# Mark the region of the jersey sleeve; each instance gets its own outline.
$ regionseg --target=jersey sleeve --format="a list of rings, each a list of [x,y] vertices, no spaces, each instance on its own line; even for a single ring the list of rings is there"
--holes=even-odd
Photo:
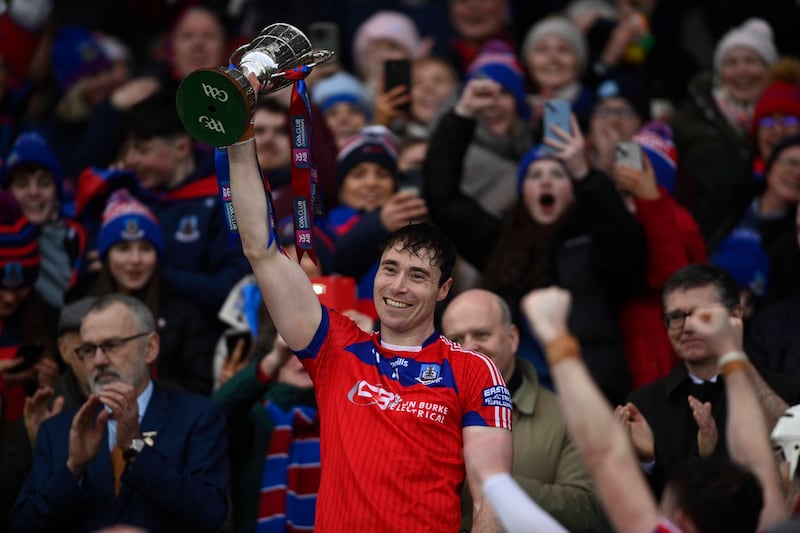
[[[309,344],[305,349],[294,352],[303,364],[312,380],[318,387],[318,380],[327,375],[330,369],[334,368],[334,363],[338,353],[346,346],[358,340],[362,337],[369,338],[368,334],[364,332],[349,318],[321,304],[322,312],[319,326],[314,336]]]
[[[511,395],[499,371],[491,360],[485,355],[473,352],[464,352],[467,364],[463,389],[464,415],[462,421],[462,426],[482,426],[502,428],[511,430],[512,410]]]

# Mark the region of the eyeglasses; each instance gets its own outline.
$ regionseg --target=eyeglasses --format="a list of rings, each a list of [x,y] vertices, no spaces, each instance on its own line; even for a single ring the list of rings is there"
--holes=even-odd
[[[111,357],[118,353],[121,348],[130,341],[150,334],[152,332],[144,332],[123,338],[113,338],[103,341],[98,344],[92,343],[83,343],[74,350],[77,357],[81,360],[93,357],[99,347],[106,356]]]
[[[758,122],[758,127],[768,129],[772,129],[779,125],[785,128],[795,128],[800,126],[800,118],[789,115],[774,115],[772,116],[768,116],[761,118]]]
[[[678,310],[665,314],[664,319],[665,324],[668,329],[675,330],[684,327],[686,318],[693,315],[697,311],[721,306],[721,304],[717,304],[715,305],[709,305],[697,307],[688,311],[684,311]]]

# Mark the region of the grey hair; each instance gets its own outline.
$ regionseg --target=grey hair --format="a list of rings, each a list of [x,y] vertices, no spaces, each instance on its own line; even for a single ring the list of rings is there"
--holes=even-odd
[[[143,302],[133,297],[117,293],[112,293],[100,297],[89,307],[84,315],[82,322],[89,313],[102,311],[118,303],[126,307],[131,313],[137,325],[141,328],[142,332],[156,332],[155,320],[151,311]]]

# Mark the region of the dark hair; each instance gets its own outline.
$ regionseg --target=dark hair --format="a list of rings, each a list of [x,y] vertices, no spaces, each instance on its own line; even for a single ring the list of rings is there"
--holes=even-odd
[[[174,93],[161,90],[131,108],[128,112],[126,118],[127,133],[133,138],[146,141],[158,137],[173,138],[185,136],[191,138],[188,132],[183,125],[178,114]]]
[[[159,264],[157,263],[152,274],[151,278],[139,292],[135,296],[147,306],[154,317],[159,317],[159,309],[161,298],[161,289],[159,280],[161,279]],[[90,295],[100,297],[119,292],[119,285],[116,279],[112,276],[109,264],[108,254],[102,261],[102,268],[98,274],[95,282],[90,291]]]
[[[673,274],[665,283],[662,294],[662,305],[666,309],[667,297],[676,290],[685,290],[704,287],[711,285],[715,287],[722,304],[729,309],[735,308],[740,302],[739,289],[735,280],[729,272],[714,265],[703,263],[696,263],[685,266]]]
[[[276,114],[285,114],[288,119],[289,107],[275,97],[259,98],[254,109],[259,110],[264,110]]]
[[[668,480],[665,490],[670,492],[674,500],[676,509],[679,509],[689,517],[699,531],[706,533],[750,533],[756,531],[763,502],[762,489],[756,477],[747,469],[727,459],[719,458],[702,459],[696,458],[675,469]]]
[[[456,255],[454,246],[451,240],[440,228],[428,223],[415,223],[404,226],[393,232],[386,238],[379,248],[381,255],[388,249],[395,247],[419,258],[424,250],[430,255],[431,263],[440,269],[441,275],[438,285],[440,287],[451,277]]]

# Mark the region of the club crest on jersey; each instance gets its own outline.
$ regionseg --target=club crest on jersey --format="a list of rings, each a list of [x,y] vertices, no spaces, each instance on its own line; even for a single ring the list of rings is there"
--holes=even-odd
[[[24,280],[21,263],[17,262],[10,262],[5,265],[1,282],[2,286],[8,289],[15,289],[21,287]]]
[[[419,382],[425,385],[429,385],[441,381],[441,367],[439,364],[431,363],[421,363],[419,376],[415,379]]]
[[[200,236],[198,218],[196,215],[188,215],[181,218],[179,222],[177,231],[175,233],[175,238],[177,241],[186,243],[196,241]]]

